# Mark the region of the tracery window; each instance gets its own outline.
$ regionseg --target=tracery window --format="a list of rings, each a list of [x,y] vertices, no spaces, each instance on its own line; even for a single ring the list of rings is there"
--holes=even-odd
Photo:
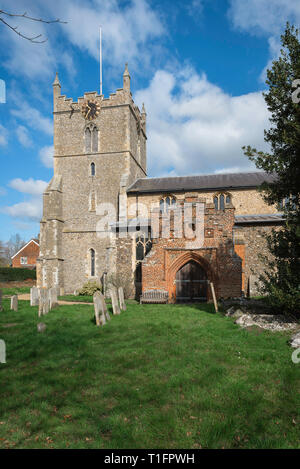
[[[176,198],[173,196],[169,195],[165,197],[160,199],[159,205],[160,209],[161,212],[165,212],[171,208],[175,208],[176,204]]]
[[[141,283],[142,281],[142,271],[141,264],[146,255],[149,253],[152,247],[152,243],[151,239],[150,230],[147,236],[144,232],[136,236],[136,260],[135,281],[137,283]]]
[[[98,136],[99,132],[96,126],[94,125],[89,125],[85,130],[85,149],[86,153],[89,153],[94,152],[92,153],[98,152]]]
[[[213,199],[214,206],[216,210],[224,210],[225,208],[225,204],[230,204],[232,199],[230,194],[223,193],[219,193],[214,196]]]

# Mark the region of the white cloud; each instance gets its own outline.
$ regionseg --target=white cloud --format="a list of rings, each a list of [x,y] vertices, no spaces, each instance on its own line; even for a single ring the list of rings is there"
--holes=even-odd
[[[27,194],[31,196],[29,200],[23,201],[10,206],[3,207],[1,210],[2,213],[5,213],[16,219],[28,221],[32,222],[36,222],[40,220],[42,216],[42,194],[46,188],[48,184],[47,182],[40,180],[35,180],[31,178],[24,180],[17,178],[9,182],[8,186],[24,194]]]
[[[235,27],[253,34],[265,34],[270,36],[274,34],[276,35],[281,32],[284,27],[287,20],[299,24],[300,16],[300,1],[298,0],[230,0],[230,7],[229,14]]]
[[[8,134],[8,132],[5,127],[1,124],[0,125],[0,146],[3,146],[7,144]]]
[[[17,137],[19,141],[24,147],[28,147],[32,146],[32,141],[29,135],[28,129],[24,126],[23,125],[19,125],[16,130]]]
[[[186,68],[181,72],[177,74],[161,70],[157,71],[148,88],[138,91],[135,98],[139,105],[145,102],[148,118],[147,123],[149,175],[156,176],[170,172],[177,175],[215,172],[218,168],[222,168],[226,171],[232,170],[243,171],[256,169],[244,155],[241,146],[250,144],[262,150],[267,149],[264,139],[263,130],[269,126],[268,113],[262,94],[258,92],[239,96],[231,96],[227,94],[220,88],[209,82],[204,74],[200,75],[190,68]]]
[[[41,149],[39,152],[39,157],[45,167],[49,168],[53,167],[53,159],[54,149],[53,145],[49,146],[46,146],[42,148]]]
[[[42,115],[40,111],[36,109],[29,105],[24,99],[16,101],[16,107],[11,110],[11,114],[23,121],[28,125],[34,129],[39,130],[48,135],[53,135],[53,123],[51,119],[46,117]]]
[[[37,0],[30,3],[30,16],[54,19],[58,17],[68,23],[49,25],[14,18],[13,24],[19,24],[19,30],[30,36],[41,34],[49,39],[46,43],[41,45],[33,44],[28,41],[20,39],[16,34],[6,28],[2,28],[2,40],[5,44],[9,53],[3,64],[12,72],[30,77],[50,77],[53,73],[58,64],[65,66],[71,76],[73,72],[72,47],[75,46],[86,52],[99,61],[99,25],[103,26],[103,45],[105,56],[109,58],[111,66],[118,66],[128,60],[131,64],[131,69],[141,63],[149,63],[154,51],[151,42],[165,33],[164,27],[158,13],[152,8],[147,0],[131,0],[121,3],[116,0],[98,0],[81,2],[72,0],[56,1]],[[28,0],[14,0],[14,11],[28,11]],[[11,10],[11,0],[2,0],[1,8]],[[58,54],[56,50],[61,50],[61,38],[59,34],[64,35],[64,55]]]
[[[39,196],[42,195],[48,184],[47,182],[40,180],[35,180],[32,178],[27,179],[29,180],[23,180],[20,178],[16,178],[11,181],[10,181],[8,185],[12,188],[20,192],[28,194],[35,196]]]
[[[260,36],[264,35],[268,38],[270,59],[261,74],[260,79],[265,82],[266,76],[266,69],[272,65],[272,60],[278,58],[280,51],[280,36],[283,32],[287,21],[296,26],[300,24],[300,0],[230,0],[230,7],[228,13],[230,19],[236,29],[255,35]]]
[[[27,220],[36,222],[40,220],[42,215],[42,198],[34,198],[27,202],[23,202],[12,205],[13,206],[4,207],[1,211],[9,215],[14,218],[22,220]]]

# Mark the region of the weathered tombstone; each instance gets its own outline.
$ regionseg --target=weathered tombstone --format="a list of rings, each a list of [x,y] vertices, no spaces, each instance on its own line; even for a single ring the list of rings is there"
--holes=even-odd
[[[113,310],[113,314],[115,315],[119,315],[120,314],[120,310],[118,302],[117,292],[115,288],[111,288],[110,294],[111,298],[112,306]]]
[[[30,290],[30,305],[33,306],[37,306],[39,303],[39,289],[36,287],[32,287]]]
[[[94,309],[95,313],[96,325],[98,326],[107,324],[106,323],[106,318],[103,309],[103,307],[100,296],[100,292],[95,292],[93,296]]]
[[[59,289],[59,296],[64,296],[64,289],[65,288],[61,287]]]
[[[106,319],[107,320],[109,321],[111,319],[109,314],[107,308],[104,295],[100,292],[98,292],[101,303],[102,312],[103,312]]]
[[[3,311],[2,298],[2,291],[0,288],[0,312]]]
[[[39,291],[39,317],[48,313],[49,311],[49,294],[48,289],[44,288],[40,288]]]
[[[53,287],[51,288],[50,288],[48,293],[49,295],[49,308],[50,310],[58,306],[57,293],[57,287]]]
[[[119,301],[120,305],[120,309],[124,311],[127,309],[126,306],[125,300],[124,297],[124,292],[123,287],[119,287],[118,289]]]
[[[44,332],[46,329],[46,324],[42,323],[38,323],[37,326],[38,333],[39,332]]]
[[[16,311],[18,311],[18,297],[17,295],[13,295],[11,298],[11,305],[10,309]]]

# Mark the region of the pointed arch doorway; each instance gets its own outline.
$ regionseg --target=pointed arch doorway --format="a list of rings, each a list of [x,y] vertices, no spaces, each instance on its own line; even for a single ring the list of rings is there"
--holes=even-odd
[[[207,292],[208,282],[207,275],[205,271],[200,264],[192,260],[183,265],[177,272],[175,277],[176,289],[176,302],[198,302],[207,301]]]

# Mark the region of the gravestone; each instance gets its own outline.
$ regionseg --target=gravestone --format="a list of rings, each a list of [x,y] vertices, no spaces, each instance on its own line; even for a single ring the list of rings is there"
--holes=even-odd
[[[120,314],[120,310],[118,302],[117,292],[115,288],[111,288],[110,294],[111,298],[113,313],[114,315],[118,315]]]
[[[48,290],[49,297],[49,308],[50,310],[58,306],[57,293],[57,287],[53,287]]]
[[[119,287],[118,289],[119,301],[120,305],[120,309],[124,311],[127,309],[124,297],[124,292],[123,287]]]
[[[31,306],[35,306],[39,305],[39,289],[36,287],[32,287],[30,290],[30,304]]]
[[[38,323],[37,326],[38,333],[39,332],[44,332],[46,329],[46,324],[42,323]]]
[[[106,319],[107,320],[109,321],[111,319],[109,314],[107,308],[104,295],[100,292],[98,292],[101,303],[101,307]]]
[[[0,288],[0,312],[3,311],[2,298],[2,291]]]
[[[103,306],[100,295],[102,294],[98,291],[94,293],[93,298],[94,307],[96,323],[97,326],[104,325],[106,324],[106,318],[103,310]]]
[[[49,294],[48,289],[44,288],[40,288],[39,291],[39,317],[48,313],[49,311]]]
[[[11,298],[11,305],[10,309],[16,311],[18,311],[18,297],[17,295],[13,295]]]

